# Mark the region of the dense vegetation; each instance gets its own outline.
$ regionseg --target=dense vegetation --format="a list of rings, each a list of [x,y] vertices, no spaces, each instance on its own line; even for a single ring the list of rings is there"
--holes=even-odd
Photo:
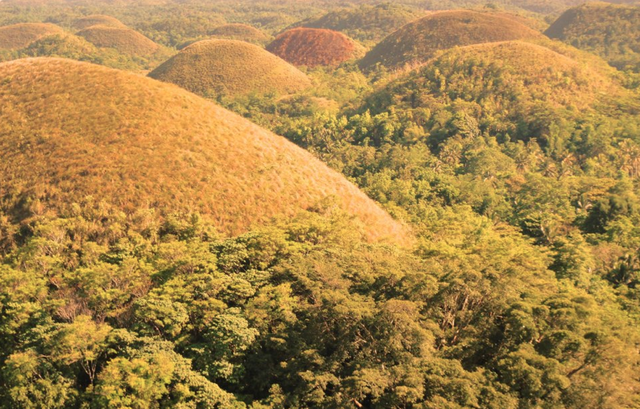
[[[377,42],[411,21],[421,16],[422,13],[417,10],[391,3],[384,3],[376,5],[365,5],[355,8],[341,9],[330,12],[318,17],[308,19],[295,25],[313,28],[328,29],[342,32],[351,37],[362,42]]]
[[[640,77],[617,69],[596,55],[541,36],[537,21],[500,11],[431,13],[464,17],[450,33],[410,23],[406,40],[427,39],[429,61],[412,71],[361,70],[355,61],[303,69],[304,86],[278,91],[272,85],[296,82],[267,76],[276,58],[254,44],[212,39],[191,45],[165,64],[175,77],[208,84],[225,70],[229,76],[199,93],[259,124],[262,128],[178,87],[129,73],[58,59],[14,61],[0,67],[0,408],[392,408],[599,409],[640,407]],[[136,70],[156,60],[96,47],[74,34],[85,15],[87,28],[111,15],[163,46],[172,47],[209,36],[228,23],[256,26],[269,35],[318,15],[332,16],[325,21],[354,21],[361,10],[383,10],[397,6],[360,6],[336,12],[324,1],[210,2],[150,0],[148,4],[122,2],[111,5],[0,7],[0,22],[51,21],[69,31],[40,39],[23,49],[5,51],[7,59],[50,54]],[[361,20],[363,38],[386,23],[374,12]],[[534,10],[558,10],[563,2],[517,1]],[[216,44],[243,46],[206,53],[189,53]],[[223,87],[246,85],[244,92],[229,93]],[[311,154],[264,129],[276,131]],[[418,8],[435,2],[407,2]],[[513,37],[491,37],[506,30]]]
[[[640,72],[640,23],[640,6],[625,6],[602,3],[590,3],[568,10],[553,23],[545,33],[552,38],[557,38],[578,48],[598,54],[619,69]]]

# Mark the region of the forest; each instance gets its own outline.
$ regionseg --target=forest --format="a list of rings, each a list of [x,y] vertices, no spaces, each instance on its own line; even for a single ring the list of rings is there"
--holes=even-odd
[[[475,408],[480,409],[639,408],[640,398],[640,100],[638,4],[577,4],[567,1],[436,2],[226,1],[71,1],[4,0],[0,7],[0,408],[183,408]]]

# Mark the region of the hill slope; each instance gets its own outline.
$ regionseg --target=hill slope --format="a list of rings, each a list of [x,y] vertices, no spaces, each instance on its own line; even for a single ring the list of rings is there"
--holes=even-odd
[[[629,69],[640,72],[640,6],[624,6],[605,3],[589,3],[568,10],[557,19],[548,29],[545,34],[552,38],[557,38],[580,49],[589,51],[601,56],[614,66],[621,69]]]
[[[403,6],[390,3],[375,5],[363,5],[357,8],[335,10],[317,18],[308,19],[296,25],[302,27],[328,29],[342,32],[351,37],[361,41],[378,41],[387,35],[422,15],[422,13]]]
[[[80,18],[76,19],[73,23],[73,27],[79,30],[85,29],[94,26],[98,25],[116,28],[127,28],[126,25],[121,22],[117,19],[113,17],[106,15],[90,15]]]
[[[106,48],[113,48],[125,54],[129,55],[144,56],[152,54],[159,50],[159,46],[151,40],[143,35],[129,28],[118,28],[101,25],[96,25],[80,31],[77,34],[96,46]]]
[[[237,96],[251,93],[264,94],[274,92],[283,94],[299,91],[309,86],[310,82],[306,75],[286,62],[255,45],[240,41],[230,40],[207,40],[192,44],[150,73],[151,77],[167,82],[173,83],[200,95],[222,95]]]
[[[355,58],[362,53],[362,47],[343,34],[332,30],[308,28],[295,28],[284,32],[277,36],[275,40],[267,46],[267,50],[295,65],[312,67],[321,65],[330,66],[334,66],[351,59]]]
[[[388,68],[401,68],[406,65],[424,62],[430,58],[438,51],[455,47],[490,42],[504,41],[543,37],[540,33],[519,22],[513,18],[509,18],[497,13],[485,13],[467,10],[454,10],[434,13],[406,25],[386,38],[369,52],[361,61],[361,67],[369,69],[379,64]]]
[[[61,59],[38,58],[21,60],[0,64],[0,77],[9,79],[0,83],[0,155],[4,158],[1,165],[0,210],[20,220],[46,212],[62,212],[87,196],[116,205],[129,213],[149,206],[164,214],[174,211],[199,210],[226,233],[238,233],[278,215],[290,215],[315,204],[327,196],[337,196],[337,203],[363,221],[371,238],[402,237],[401,229],[390,217],[354,186],[302,149],[222,108],[176,87],[133,74],[84,63]]]
[[[563,45],[553,50],[540,44],[555,45],[547,39],[539,44],[521,41],[490,43],[456,48],[446,51],[423,66],[392,82],[371,96],[362,108],[375,114],[388,111],[403,112],[409,117],[415,116],[421,125],[421,131],[433,135],[429,143],[438,144],[452,137],[461,135],[470,137],[487,134],[497,135],[504,140],[528,140],[534,138],[547,140],[554,133],[551,129],[561,123],[573,123],[590,115],[616,115],[639,110],[632,93],[623,87],[617,77],[616,71],[599,58],[588,55],[582,57],[582,52],[562,49]]]
[[[0,49],[18,49],[23,48],[36,41],[48,35],[63,33],[63,29],[53,24],[43,23],[22,23],[1,27],[0,28]]]

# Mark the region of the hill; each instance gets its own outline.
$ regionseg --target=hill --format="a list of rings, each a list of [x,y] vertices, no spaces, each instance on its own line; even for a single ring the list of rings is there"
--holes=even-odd
[[[409,117],[417,116],[424,132],[433,134],[431,143],[438,144],[455,136],[488,134],[497,135],[498,140],[529,140],[537,137],[542,145],[554,137],[554,127],[579,121],[592,114],[612,117],[639,110],[630,91],[622,86],[615,70],[598,58],[547,40],[537,44],[521,41],[488,43],[456,48],[443,52],[423,66],[392,82],[371,96],[361,109],[375,114],[388,111],[403,112]],[[441,123],[445,118],[450,118],[446,124]]]
[[[118,28],[101,25],[95,25],[80,31],[77,34],[96,46],[104,48],[113,48],[124,54],[138,56],[146,56],[154,53],[159,50],[159,46],[151,40],[143,35],[129,28]]]
[[[1,27],[0,28],[0,49],[10,50],[13,49],[19,49],[27,46],[37,40],[48,35],[63,33],[63,29],[53,24],[43,23],[22,23]]]
[[[0,210],[21,221],[41,212],[65,213],[72,204],[90,196],[97,202],[102,201],[116,205],[129,213],[148,206],[163,214],[175,211],[198,210],[215,222],[220,231],[235,234],[279,215],[290,215],[314,205],[328,196],[335,196],[337,204],[362,220],[372,238],[401,237],[401,229],[390,217],[355,187],[304,150],[220,107],[176,87],[133,74],[84,63],[61,59],[38,58],[19,60],[0,64],[0,78],[9,79],[0,83],[0,153],[2,157],[0,195],[3,199]]]
[[[384,3],[377,5],[363,5],[359,7],[335,10],[319,17],[305,20],[295,25],[295,27],[302,27],[328,29],[345,33],[347,35],[360,41],[378,41],[413,20],[424,14],[404,6],[391,3]]]
[[[106,15],[91,15],[76,19],[72,24],[75,29],[82,30],[97,25],[110,27],[117,28],[126,28],[126,25],[121,22],[117,19],[113,17]]]
[[[302,90],[311,84],[306,75],[293,66],[256,45],[236,40],[207,40],[192,44],[151,72],[149,76],[165,82],[170,82],[203,96],[228,95],[233,97],[253,93],[262,94],[273,93],[285,94]]]
[[[267,50],[289,62],[295,65],[311,67],[320,66],[334,66],[351,59],[357,58],[363,51],[362,47],[354,41],[343,34],[332,30],[309,28],[295,28],[284,32],[277,36],[274,41],[267,46]]]
[[[370,69],[379,64],[384,67],[396,69],[409,65],[423,63],[433,56],[438,51],[460,46],[491,42],[536,38],[543,37],[540,33],[512,18],[496,13],[488,13],[466,10],[454,10],[434,13],[406,25],[387,37],[370,51],[360,62],[361,68]]]
[[[588,3],[568,10],[559,17],[548,29],[545,33],[549,37],[558,39],[577,48],[592,52],[604,58],[612,65],[620,69],[632,70],[640,73],[640,10],[640,6],[627,6],[604,3]]]
[[[214,29],[209,33],[212,38],[229,39],[262,44],[268,41],[269,37],[264,33],[256,28],[245,24],[227,24]]]

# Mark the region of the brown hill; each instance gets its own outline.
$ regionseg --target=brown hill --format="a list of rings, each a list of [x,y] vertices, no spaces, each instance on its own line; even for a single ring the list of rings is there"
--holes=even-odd
[[[54,34],[62,34],[64,31],[59,27],[53,24],[43,23],[22,23],[1,27],[0,28],[0,49],[10,50],[23,48],[36,41],[46,36]]]
[[[95,201],[117,206],[128,213],[151,207],[163,214],[177,211],[196,210],[212,221],[225,233],[236,234],[276,217],[291,215],[316,204],[328,196],[335,198],[336,204],[362,221],[371,239],[390,238],[401,241],[404,233],[399,225],[356,187],[301,148],[212,103],[174,86],[130,73],[64,59],[37,58],[19,60],[0,64],[0,78],[10,78],[0,82],[0,180],[0,211],[19,220],[26,220],[35,215],[65,213],[76,203],[89,196]]]
[[[75,29],[82,30],[94,26],[99,25],[108,27],[119,28],[126,28],[128,27],[117,19],[113,17],[105,15],[90,15],[81,18],[75,19],[72,25]]]
[[[270,39],[266,34],[254,27],[244,24],[227,24],[214,29],[209,33],[211,37],[215,38],[236,40],[255,43],[265,43]]]
[[[438,51],[460,46],[492,42],[525,39],[541,38],[542,34],[521,23],[514,18],[495,13],[488,13],[466,10],[454,10],[434,13],[406,25],[386,38],[369,52],[360,62],[361,68],[370,69],[377,65],[395,69],[414,64],[418,64],[426,61]]]
[[[343,34],[335,31],[325,29],[305,28],[296,28],[287,31],[277,36],[275,40],[267,46],[267,50],[289,62],[295,65],[312,67],[317,66],[334,66],[351,59],[357,58],[363,51],[362,47],[354,41]]]
[[[302,90],[311,84],[306,75],[293,66],[256,45],[240,41],[230,40],[207,40],[192,44],[151,72],[148,76],[167,82],[173,83],[200,95],[206,96],[221,95],[237,96],[253,93],[262,94],[273,93],[286,94]]]
[[[106,48],[113,48],[127,55],[140,56],[144,56],[152,54],[159,50],[159,46],[151,40],[143,35],[129,28],[118,28],[101,25],[96,25],[80,31],[77,34],[96,46]]]

